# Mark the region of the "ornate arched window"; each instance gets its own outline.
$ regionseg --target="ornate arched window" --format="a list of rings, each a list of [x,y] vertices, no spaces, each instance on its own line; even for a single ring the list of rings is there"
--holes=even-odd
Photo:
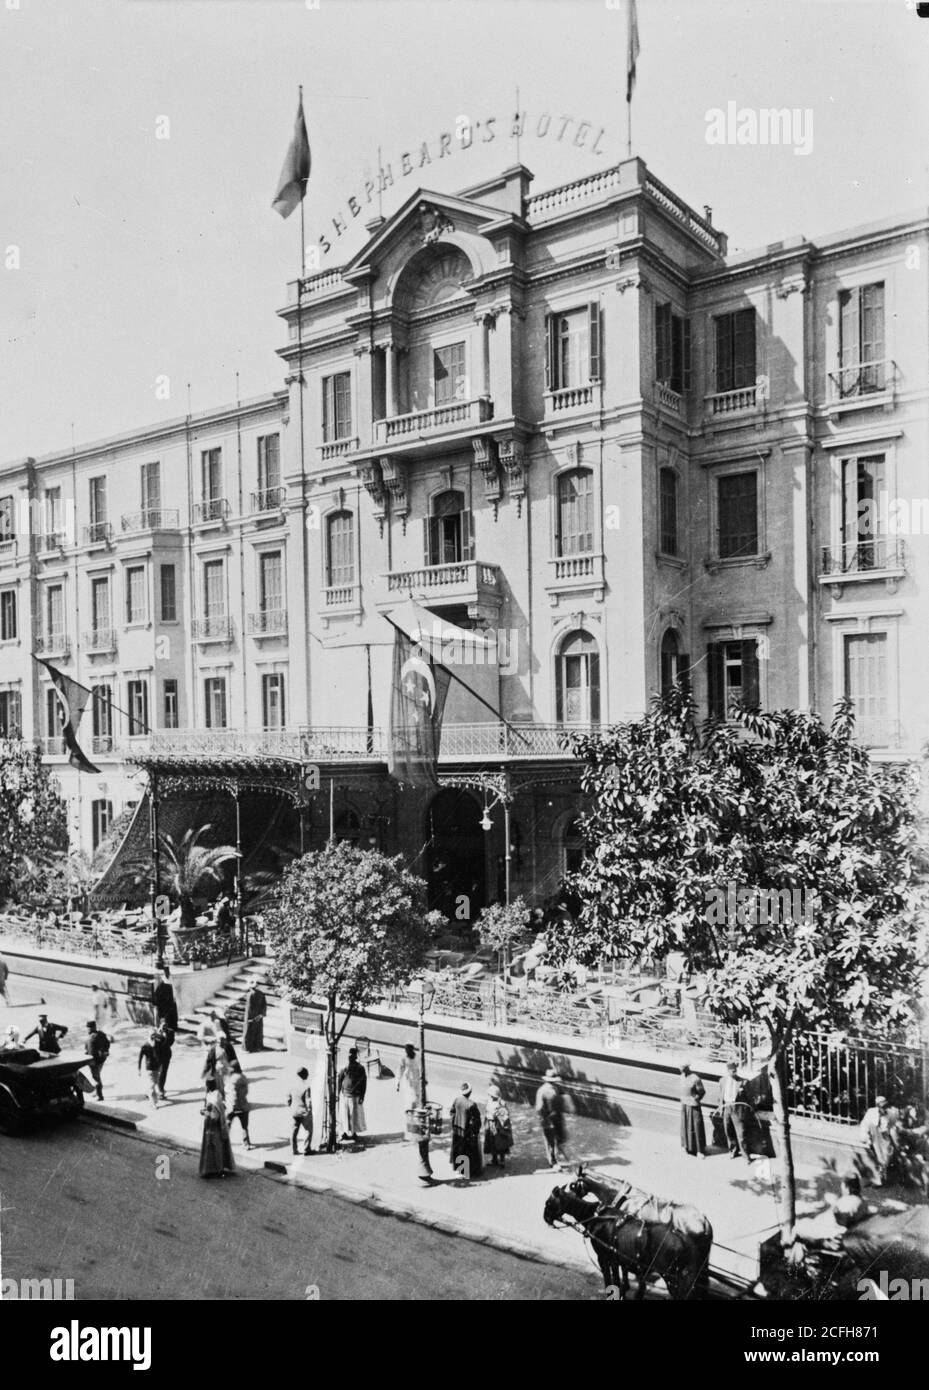
[[[600,680],[598,644],[593,636],[581,630],[576,630],[566,635],[559,646],[556,662],[556,716],[559,723],[574,725],[579,724],[598,724],[600,719]]]
[[[676,684],[680,683],[686,689],[689,685],[689,676],[690,660],[689,655],[681,650],[680,638],[674,629],[668,629],[662,639],[660,652],[661,664],[661,695],[669,693]]]
[[[342,587],[353,584],[355,575],[354,544],[354,520],[352,512],[347,510],[341,510],[328,516],[326,527],[326,587]]]

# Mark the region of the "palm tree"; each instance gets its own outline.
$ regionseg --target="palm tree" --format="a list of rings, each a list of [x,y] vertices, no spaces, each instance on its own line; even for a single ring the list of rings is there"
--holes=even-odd
[[[192,899],[206,884],[221,882],[223,865],[238,857],[234,846],[228,844],[211,847],[204,846],[200,842],[212,828],[210,823],[197,830],[189,829],[178,842],[168,832],[159,836],[162,859],[162,873],[165,886],[179,902],[181,911],[180,927],[193,927],[197,919]]]

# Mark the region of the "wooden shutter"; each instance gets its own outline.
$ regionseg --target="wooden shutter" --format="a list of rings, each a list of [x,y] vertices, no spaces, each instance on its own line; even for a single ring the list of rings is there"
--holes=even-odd
[[[545,391],[552,391],[557,389],[557,375],[555,357],[555,320],[553,315],[545,314]]]
[[[600,304],[595,302],[589,305],[589,380],[601,380],[601,338],[602,324]]]
[[[884,286],[882,282],[863,287],[861,291],[861,360],[865,363],[882,363],[884,358]],[[876,367],[864,374],[864,388],[871,390],[884,388],[883,369]]]
[[[724,643],[710,643],[707,649],[708,690],[709,698],[709,713],[711,718],[724,719],[726,714],[725,705],[724,661]]]
[[[733,367],[734,371],[733,389],[740,389],[754,384],[756,377],[756,350],[755,313],[754,309],[746,309],[738,312],[734,317]]]
[[[860,359],[860,329],[858,289],[842,291],[839,296],[840,308],[840,367],[844,368],[857,364]],[[843,380],[843,395],[847,386]]]
[[[460,514],[461,556],[462,560],[466,561],[472,558],[472,514],[470,510],[463,508]]]
[[[599,653],[595,651],[590,651],[588,658],[589,692],[589,702],[590,720],[592,724],[600,724],[600,672]]]
[[[434,553],[433,546],[435,531],[435,519],[431,517],[427,517],[423,519],[423,543],[424,563],[427,567],[433,563],[432,557]]]
[[[691,323],[689,318],[683,318],[681,322],[682,326],[682,387],[684,393],[688,393],[692,388],[692,346]]]
[[[742,704],[749,709],[757,709],[760,704],[760,691],[759,666],[757,652],[757,644],[755,639],[747,639],[742,642],[741,658],[742,664]]]
[[[715,320],[716,366],[716,392],[723,392],[733,389],[733,364],[731,327],[732,323],[732,315],[722,315]]]
[[[670,304],[655,304],[655,370],[656,380],[661,383],[668,383],[671,371],[669,331],[670,323]]]
[[[688,653],[679,653],[678,658],[678,680],[683,691],[689,694],[690,688],[690,657]]]

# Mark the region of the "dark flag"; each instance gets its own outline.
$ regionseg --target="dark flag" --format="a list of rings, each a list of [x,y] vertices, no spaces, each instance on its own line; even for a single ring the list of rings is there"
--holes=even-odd
[[[64,716],[62,736],[69,753],[69,763],[79,771],[99,774],[100,770],[88,760],[77,743],[76,732],[85,707],[92,696],[92,691],[74,680],[49,663],[33,654],[33,659],[45,667],[48,671],[62,707]]]
[[[443,711],[451,676],[444,667],[435,663],[423,647],[416,645],[400,629],[395,629],[393,677],[390,713],[388,764],[390,775],[400,782],[419,787],[438,786],[437,767]]]
[[[304,116],[301,90],[293,134],[285,158],[272,204],[273,209],[286,219],[304,199],[311,166],[311,156]]]

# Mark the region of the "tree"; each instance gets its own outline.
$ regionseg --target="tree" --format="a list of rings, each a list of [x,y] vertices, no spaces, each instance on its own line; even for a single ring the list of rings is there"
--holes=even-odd
[[[329,1052],[329,1145],[332,1150],[336,1142],[336,1077],[338,1044],[354,1012],[375,1002],[387,990],[405,984],[421,969],[430,936],[425,914],[425,884],[403,865],[401,857],[392,858],[342,842],[302,856],[285,869],[276,902],[267,915],[269,942],[274,952],[272,972],[275,981],[297,1005],[324,997],[328,1005],[326,1030]],[[344,1010],[343,1026],[337,1029],[336,1008]]]
[[[482,947],[492,949],[498,953],[502,967],[506,966],[515,951],[524,945],[528,945],[533,935],[530,925],[530,915],[528,907],[522,898],[518,897],[508,904],[497,902],[483,909],[476,920],[475,927]]]
[[[795,1223],[795,1189],[786,1088],[786,1061],[791,1042],[803,1030],[899,1032],[912,1022],[925,948],[920,912],[925,903],[925,865],[919,841],[910,768],[871,764],[867,750],[856,744],[850,702],[840,702],[829,730],[816,717],[785,709],[771,714],[735,709],[728,725],[711,721],[699,732],[689,698],[677,690],[654,704],[646,717],[605,734],[574,739],[575,752],[584,760],[583,787],[595,797],[592,811],[581,820],[587,858],[571,884],[583,903],[578,923],[550,940],[551,954],[593,961],[604,954],[660,960],[673,951],[684,953],[689,969],[705,976],[708,1008],[725,1022],[754,1024],[766,1030],[778,1145],[786,1196],[782,1237],[789,1244]]]
[[[42,755],[37,745],[17,738],[0,738],[0,902],[28,889],[35,869],[39,874],[53,856],[66,848],[68,841],[66,807],[60,796],[58,785],[42,762]]]
[[[208,823],[197,829],[190,828],[178,841],[169,833],[163,832],[159,835],[161,888],[167,890],[180,906],[180,927],[194,927],[196,920],[193,898],[209,885],[223,881],[225,864],[238,858],[235,846],[228,844],[209,847],[200,842],[212,830],[212,824]],[[126,866],[126,872],[136,884],[143,882],[152,883],[153,866],[149,860],[141,860]]]

